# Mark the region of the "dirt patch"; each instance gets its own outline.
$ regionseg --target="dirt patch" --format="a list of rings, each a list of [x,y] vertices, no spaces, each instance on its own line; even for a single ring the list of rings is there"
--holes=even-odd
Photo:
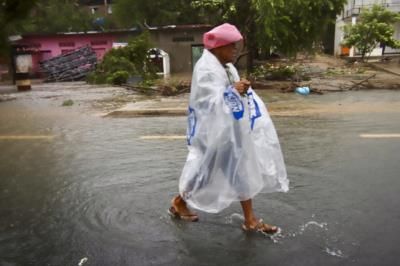
[[[309,87],[312,92],[318,93],[353,90],[374,89],[388,89],[395,90],[400,89],[400,65],[398,61],[365,63],[351,62],[331,56],[325,55],[317,55],[313,57],[303,58],[294,61],[276,60],[272,63],[277,65],[287,64],[287,66],[294,67],[302,72],[302,75],[307,77],[307,79],[303,79],[295,75],[285,80],[278,81],[274,80],[268,80],[261,78],[255,78],[252,80],[253,88],[261,90],[269,89],[285,92],[294,92],[297,87]]]

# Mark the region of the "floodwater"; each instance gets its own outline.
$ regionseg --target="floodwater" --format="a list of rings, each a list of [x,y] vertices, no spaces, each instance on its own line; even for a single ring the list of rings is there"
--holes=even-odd
[[[0,103],[0,265],[239,265],[397,265],[400,260],[400,213],[398,207],[400,196],[400,93],[395,91],[356,91],[304,97],[299,95],[261,93],[268,103],[280,138],[291,184],[289,193],[258,194],[253,203],[259,217],[282,228],[281,233],[272,238],[259,234],[246,234],[240,228],[242,218],[238,202],[219,214],[200,213],[199,223],[188,223],[171,219],[166,213],[171,197],[177,193],[178,178],[186,157],[185,139],[141,139],[142,136],[185,135],[185,117],[140,118],[120,119],[99,117],[81,109],[50,104],[48,99],[24,99]]]

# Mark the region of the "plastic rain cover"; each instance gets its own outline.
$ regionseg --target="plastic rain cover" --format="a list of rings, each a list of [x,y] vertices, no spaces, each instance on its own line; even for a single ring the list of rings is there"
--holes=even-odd
[[[288,191],[288,181],[284,162],[278,138],[273,124],[264,103],[251,88],[241,97],[231,84],[240,79],[235,67],[231,64],[227,64],[225,69],[213,54],[205,49],[202,56],[196,64],[192,79],[191,92],[189,103],[187,137],[189,153],[180,178],[179,187],[180,194],[191,207],[207,212],[214,213],[218,212],[229,206],[234,201],[243,201],[254,197],[257,193],[262,192]]]

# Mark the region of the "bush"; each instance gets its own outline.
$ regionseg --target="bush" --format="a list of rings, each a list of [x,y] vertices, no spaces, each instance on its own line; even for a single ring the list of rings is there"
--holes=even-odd
[[[296,68],[294,66],[284,65],[280,65],[266,64],[260,66],[256,68],[252,75],[254,77],[259,79],[276,80],[290,80],[294,77],[297,72]]]
[[[65,100],[62,104],[62,106],[72,106],[74,104],[73,100],[69,99],[67,100]]]
[[[107,77],[107,83],[115,85],[120,85],[126,83],[128,78],[129,78],[129,74],[127,71],[122,70],[114,72],[111,76]]]
[[[87,76],[86,81],[93,84],[101,84],[108,83],[121,85],[119,84],[125,83],[130,76],[141,76],[145,80],[151,80],[157,77],[155,69],[149,61],[147,54],[148,51],[152,46],[150,42],[148,33],[142,33],[141,35],[129,41],[127,46],[116,49],[112,49],[107,53],[105,55],[101,63],[98,64],[94,72],[91,73]]]
[[[306,80],[310,80],[309,74],[304,67],[299,66],[295,65],[275,65],[267,63],[256,68],[254,72],[251,75],[252,78],[262,80],[277,80],[281,81],[284,80],[297,81]]]

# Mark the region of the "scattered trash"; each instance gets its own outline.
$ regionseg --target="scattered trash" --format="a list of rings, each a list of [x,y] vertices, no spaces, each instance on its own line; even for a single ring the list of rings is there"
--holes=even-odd
[[[296,93],[303,95],[308,95],[310,92],[310,88],[308,87],[297,87],[295,90]]]

